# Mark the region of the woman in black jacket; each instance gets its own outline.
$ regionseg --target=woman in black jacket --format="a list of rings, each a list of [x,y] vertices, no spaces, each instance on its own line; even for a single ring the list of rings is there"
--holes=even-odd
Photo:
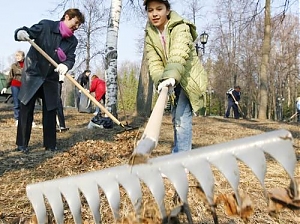
[[[83,88],[88,89],[89,89],[89,77],[91,73],[91,70],[86,70],[78,76],[77,81]],[[79,112],[80,104],[81,92],[76,86],[75,90],[76,98],[76,106]]]
[[[46,58],[42,55],[32,46],[26,56],[22,77],[22,84],[19,95],[21,103],[19,120],[16,139],[17,149],[26,153],[28,152],[28,145],[31,133],[31,124],[33,120],[33,114],[35,101],[39,96],[42,100],[43,110],[43,138],[45,150],[57,151],[56,144],[56,112],[58,101],[58,88],[59,76],[64,76],[73,66],[75,62],[75,52],[78,42],[77,38],[74,35],[74,33],[84,21],[84,15],[77,9],[68,9],[64,14],[60,21],[43,20],[29,28],[24,26],[15,31],[15,41],[26,41],[29,39],[34,39],[35,43],[41,48],[54,60],[58,63],[57,68],[50,64]]]

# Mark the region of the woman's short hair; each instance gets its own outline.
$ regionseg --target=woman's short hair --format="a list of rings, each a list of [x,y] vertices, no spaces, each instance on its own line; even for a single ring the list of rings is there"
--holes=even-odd
[[[70,19],[75,18],[73,17],[77,17],[80,23],[83,24],[85,22],[85,18],[82,12],[78,9],[74,8],[69,8],[71,9],[66,10],[63,15],[61,19],[61,21],[64,21],[65,20],[65,16],[68,15]]]

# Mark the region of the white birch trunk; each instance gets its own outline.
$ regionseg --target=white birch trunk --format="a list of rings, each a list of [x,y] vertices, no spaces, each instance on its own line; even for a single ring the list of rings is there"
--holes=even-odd
[[[106,59],[106,71],[105,76],[107,88],[106,95],[106,106],[107,110],[117,117],[117,95],[118,91],[117,80],[117,52],[118,34],[120,18],[121,11],[122,5],[122,0],[111,0],[111,9],[109,18],[108,22],[108,26],[107,35],[105,55]]]

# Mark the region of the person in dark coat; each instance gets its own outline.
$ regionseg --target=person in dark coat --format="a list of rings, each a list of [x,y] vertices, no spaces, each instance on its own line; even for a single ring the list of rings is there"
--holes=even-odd
[[[238,104],[240,100],[241,93],[240,92],[241,89],[240,86],[235,86],[234,89],[229,89],[226,94],[227,94],[228,98],[228,104],[226,112],[224,117],[227,118],[229,117],[231,108],[232,108],[234,113],[234,117],[235,119],[239,119],[240,118],[239,107],[238,109]]]
[[[77,9],[67,9],[60,21],[43,20],[29,28],[25,26],[20,28],[15,31],[15,41],[26,41],[30,39],[34,39],[35,43],[49,55],[52,59],[59,64],[56,68],[41,54],[32,46],[30,48],[25,58],[24,68],[22,72],[21,86],[19,94],[19,98],[21,103],[20,108],[20,113],[16,139],[17,149],[25,153],[28,153],[28,145],[31,133],[31,126],[33,119],[33,114],[35,102],[39,96],[42,100],[42,107],[43,113],[42,117],[43,127],[43,145],[45,149],[53,151],[57,150],[56,143],[56,111],[58,104],[59,93],[58,88],[59,76],[64,76],[68,70],[72,68],[75,62],[75,52],[78,42],[77,38],[74,35],[74,33],[84,21],[84,15]]]
[[[86,89],[89,89],[89,77],[91,73],[91,71],[89,70],[85,70],[82,74],[81,73],[77,79],[77,82],[83,87]]]
[[[86,70],[78,76],[77,81],[83,88],[88,89],[89,89],[89,77],[91,73],[91,71],[87,69],[88,70]],[[77,88],[75,89],[76,93],[76,106],[79,111],[80,98],[81,96],[81,91]]]

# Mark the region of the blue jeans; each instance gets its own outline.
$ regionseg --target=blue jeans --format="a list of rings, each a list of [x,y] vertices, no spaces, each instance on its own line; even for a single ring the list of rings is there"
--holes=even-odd
[[[19,118],[20,102],[19,98],[18,100],[18,96],[20,89],[20,87],[12,86],[11,87],[11,88],[13,100],[14,108],[13,106],[14,112],[14,116],[15,120],[18,120]]]
[[[172,106],[171,112],[172,114],[172,120],[174,132],[174,146],[172,150],[172,153],[176,153],[182,151],[188,151],[192,149],[192,122],[193,114],[190,102],[185,93],[184,90],[181,90],[178,97],[176,106]]]

